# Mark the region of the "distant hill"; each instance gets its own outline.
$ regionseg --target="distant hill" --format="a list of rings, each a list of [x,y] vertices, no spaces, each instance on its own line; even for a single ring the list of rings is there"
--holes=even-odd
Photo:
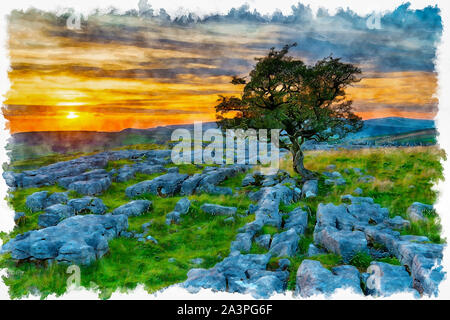
[[[145,129],[137,129],[131,128],[116,132],[76,131],[25,132],[13,134],[7,147],[11,160],[19,160],[57,153],[92,152],[130,145],[155,143],[156,144],[165,144],[170,140],[173,130],[183,128],[193,131],[194,124],[180,125],[161,126]],[[392,117],[386,118],[372,119],[364,121],[363,129],[359,132],[348,136],[345,140],[350,143],[377,144],[387,144],[401,142],[406,144],[419,142],[428,144],[433,143],[435,135],[435,124],[433,120],[427,120]],[[217,127],[215,122],[202,123],[203,130]]]
[[[435,120],[414,119],[395,117],[389,117],[385,118],[381,118],[365,120],[364,123],[363,129],[357,133],[349,135],[346,140],[358,139],[372,137],[392,135],[402,134],[412,132],[431,129],[435,129]]]

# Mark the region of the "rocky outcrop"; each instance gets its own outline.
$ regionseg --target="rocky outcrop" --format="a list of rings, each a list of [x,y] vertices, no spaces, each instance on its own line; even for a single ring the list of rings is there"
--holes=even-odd
[[[295,229],[296,233],[300,235],[304,234],[305,231],[308,225],[308,213],[300,207],[299,207],[288,213],[288,217],[285,221],[284,228],[287,229],[291,229],[291,228]]]
[[[299,238],[296,230],[304,230],[304,214],[300,209],[292,213],[292,228],[274,236],[273,241],[270,235],[266,234],[255,237],[261,230],[264,225],[271,225],[280,228],[282,224],[281,214],[279,212],[280,203],[289,204],[294,198],[293,189],[279,183],[278,185],[262,188],[258,197],[258,204],[252,207],[255,214],[255,220],[240,228],[235,240],[231,245],[230,256],[209,270],[201,269],[193,269],[188,272],[188,280],[182,285],[189,290],[195,292],[202,288],[208,288],[218,291],[249,293],[258,298],[266,298],[275,293],[285,292],[289,273],[286,268],[275,271],[266,270],[267,263],[273,255],[293,255],[297,250]],[[251,250],[253,238],[263,247],[270,249],[266,255],[243,254]],[[221,206],[205,204],[200,208],[213,208],[222,210]]]
[[[231,252],[238,251],[236,252],[247,253],[251,250],[252,244],[253,234],[249,233],[238,233],[236,237],[236,240],[232,242],[230,248]]]
[[[300,238],[295,229],[293,227],[287,231],[280,233],[274,235],[270,245],[269,253],[275,256],[281,257],[285,256],[289,257],[294,256],[298,248],[298,243]]]
[[[234,207],[230,207],[213,204],[206,203],[201,206],[200,209],[205,212],[212,215],[232,216],[236,215],[237,209],[238,208]]]
[[[121,232],[126,230],[128,226],[127,217],[123,215],[113,216],[91,215],[69,217],[57,225],[38,230],[33,230],[17,236],[2,247],[2,252],[10,252],[13,259],[18,260],[44,260],[50,262],[54,261],[59,262],[86,265],[101,257],[109,250],[108,241],[119,236]]]
[[[255,241],[259,246],[268,250],[270,247],[271,239],[271,235],[269,234],[264,234],[255,238]]]
[[[61,221],[65,219],[75,215],[75,212],[72,206],[60,204],[56,204],[46,208],[44,214],[39,215],[38,220],[38,225],[45,228],[48,227],[57,225]]]
[[[323,249],[319,248],[318,247],[311,243],[308,248],[307,252],[307,256],[310,257],[326,253]]]
[[[113,179],[118,182],[124,182],[134,178],[136,173],[148,174],[149,175],[157,173],[162,173],[168,171],[163,165],[159,164],[153,164],[146,162],[136,163],[132,165],[126,165],[118,169]]]
[[[393,229],[409,229],[411,224],[410,221],[406,220],[399,216],[395,216],[394,218],[388,219],[383,222],[388,226]]]
[[[303,197],[308,198],[312,198],[317,196],[318,194],[318,180],[307,180],[304,184],[302,190]]]
[[[190,195],[196,193],[202,193],[219,194],[231,195],[232,191],[231,188],[220,187],[217,185],[229,178],[246,171],[249,166],[238,164],[233,165],[218,167],[206,167],[201,174],[198,173],[191,176],[182,183],[180,193],[182,195]]]
[[[169,225],[172,223],[178,223],[182,215],[184,215],[188,213],[191,203],[189,199],[187,198],[181,198],[176,204],[174,210],[166,215],[166,224]]]
[[[148,200],[134,200],[115,209],[112,212],[113,215],[120,215],[122,214],[128,216],[126,217],[135,216],[139,216],[150,210],[152,206],[152,202]]]
[[[354,231],[353,228],[357,221],[353,216],[349,214],[345,205],[336,206],[333,204],[319,204],[316,215],[316,224],[314,232],[314,242],[323,247],[328,251],[342,256],[342,257],[345,262],[349,262],[354,255],[359,252],[368,252],[366,237],[362,231]]]
[[[418,295],[417,291],[413,289],[413,282],[411,277],[406,270],[404,266],[398,266],[380,262],[372,262],[368,269],[369,276],[366,282],[367,293],[376,296],[381,296],[385,297],[400,293],[412,293]]]
[[[344,261],[350,261],[355,254],[361,251],[372,254],[379,254],[370,247],[375,245],[384,247],[388,254],[395,256],[403,265],[407,267],[413,282],[413,288],[422,294],[431,295],[437,295],[439,284],[445,275],[442,269],[441,264],[443,245],[439,244],[427,243],[422,237],[410,236],[400,236],[399,232],[393,230],[393,220],[400,223],[399,219],[389,219],[388,210],[373,203],[373,199],[365,197],[355,197],[348,195],[341,197],[347,204],[336,205],[332,204],[319,204],[316,216],[316,224],[314,234],[314,242],[330,252],[341,255]]]
[[[293,190],[286,186],[279,184],[278,185],[271,187],[262,188],[258,203],[258,208],[255,212],[255,219],[256,223],[262,226],[267,225],[276,226],[274,227],[280,228],[282,223],[282,219],[281,215],[279,211],[279,207],[280,203],[288,204],[293,201]]]
[[[246,175],[242,181],[242,187],[253,185],[253,186],[270,187],[274,186],[278,184],[288,185],[293,188],[297,187],[297,182],[295,179],[291,178],[288,172],[284,170],[277,170],[276,172],[269,174],[264,174],[259,171],[255,171]]]
[[[431,205],[424,204],[419,202],[415,202],[407,209],[407,213],[411,221],[415,222],[420,221],[424,221],[426,220],[424,216],[423,215],[424,212],[429,211],[433,211],[433,206]]]
[[[33,212],[41,211],[46,208],[53,205],[58,204],[64,204],[68,202],[68,192],[63,192],[51,193],[47,191],[40,191],[34,193],[27,197],[25,203],[28,208]]]
[[[121,150],[115,151],[102,152],[94,155],[80,157],[72,160],[59,162],[41,167],[35,170],[26,170],[20,173],[9,171],[4,172],[3,176],[6,182],[9,187],[18,188],[39,187],[51,185],[57,183],[67,188],[70,184],[76,181],[82,181],[93,180],[92,174],[90,178],[85,178],[90,174],[85,174],[90,171],[93,174],[99,174],[98,169],[104,169],[107,165],[109,161],[115,161],[125,159],[134,160],[145,159],[145,164],[166,164],[171,153],[171,150]],[[89,192],[100,187],[97,185],[85,186],[85,184],[76,184],[74,187],[80,190],[88,190]]]
[[[65,219],[78,214],[85,213],[101,214],[105,213],[107,208],[103,203],[101,199],[92,197],[86,197],[82,198],[72,199],[65,204],[58,203],[45,208],[44,213],[38,216],[38,225],[44,228],[57,225],[60,222]]]
[[[236,253],[226,258],[211,269],[192,269],[187,273],[188,279],[181,285],[191,292],[198,292],[201,288],[211,289],[215,291],[225,291],[233,293],[251,294],[256,298],[266,298],[275,293],[282,293],[286,289],[287,281],[289,274],[287,271],[267,271],[266,266],[270,259],[271,255],[242,254]]]
[[[73,199],[69,200],[67,204],[73,208],[76,214],[84,213],[103,214],[106,212],[107,208],[104,204],[102,200],[98,198],[86,196],[87,197]]]
[[[352,266],[346,265],[333,268],[331,271],[323,267],[319,261],[309,260],[305,259],[301,264],[297,272],[296,279],[296,294],[302,297],[310,297],[316,295],[321,295],[330,296],[338,289],[349,289],[358,294],[363,294],[360,285],[360,278],[358,270]]]
[[[172,173],[168,173],[160,176],[151,180],[143,181],[131,186],[126,189],[126,194],[129,198],[133,198],[147,193],[156,195],[165,196],[172,196],[179,192],[181,188],[182,183],[188,178],[187,174]]]

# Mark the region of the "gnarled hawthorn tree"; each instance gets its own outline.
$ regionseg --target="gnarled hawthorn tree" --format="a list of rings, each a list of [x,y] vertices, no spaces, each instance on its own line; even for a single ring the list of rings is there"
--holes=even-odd
[[[352,101],[346,99],[345,88],[361,79],[356,76],[362,72],[358,67],[351,64],[341,62],[339,58],[328,57],[318,61],[312,66],[307,65],[302,61],[287,55],[290,48],[296,44],[283,46],[279,52],[272,47],[266,57],[256,58],[257,63],[246,79],[234,76],[231,82],[236,85],[244,85],[242,97],[230,97],[220,96],[219,104],[215,106],[217,122],[222,130],[235,128],[250,129],[280,129],[285,138],[280,140],[280,147],[289,149],[292,153],[294,170],[305,179],[314,178],[314,173],[304,167],[304,157],[301,147],[306,140],[326,141],[332,138],[343,138],[347,133],[358,131],[362,125],[361,118],[352,112]]]

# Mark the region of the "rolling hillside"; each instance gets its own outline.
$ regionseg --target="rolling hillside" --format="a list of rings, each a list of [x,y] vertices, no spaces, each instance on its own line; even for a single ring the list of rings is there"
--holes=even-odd
[[[180,128],[185,128],[193,131],[193,124],[186,124],[151,128],[147,129],[137,129],[131,128],[116,132],[74,131],[23,132],[12,135],[7,146],[10,157],[13,161],[33,158],[57,153],[62,154],[81,152],[91,152],[132,145],[153,143],[158,144],[163,144],[169,141],[173,130]],[[427,145],[435,143],[436,132],[434,120],[409,119],[405,118],[390,117],[386,118],[372,119],[364,121],[364,127],[360,132],[350,135],[340,144],[365,145]],[[203,130],[217,127],[213,121],[209,123],[203,123]]]

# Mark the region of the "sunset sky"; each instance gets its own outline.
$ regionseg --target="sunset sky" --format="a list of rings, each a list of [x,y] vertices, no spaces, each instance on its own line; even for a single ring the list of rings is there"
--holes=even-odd
[[[230,75],[246,76],[255,63],[254,57],[265,55],[270,47],[280,47],[288,43],[299,43],[290,53],[310,64],[331,54],[362,67],[362,81],[348,90],[356,110],[364,119],[393,116],[433,119],[437,111],[437,100],[434,96],[437,81],[433,63],[442,27],[438,8],[430,7],[420,10],[410,10],[406,4],[381,17],[381,29],[369,29],[366,24],[367,17],[361,17],[350,11],[340,11],[334,16],[321,9],[315,17],[310,9],[299,5],[287,17],[278,12],[269,17],[250,12],[245,7],[233,10],[226,16],[213,15],[195,23],[188,16],[171,22],[164,12],[148,12],[144,18],[135,12],[90,15],[87,20],[83,19],[80,31],[66,28],[65,19],[54,14],[35,11],[13,12],[9,18],[9,44],[11,68],[9,75],[11,86],[4,102],[3,112],[11,132],[69,130],[117,131],[127,128],[144,128],[170,124],[191,123],[196,120],[211,121],[215,119],[214,106],[219,95],[238,95],[241,88],[230,84]]]

